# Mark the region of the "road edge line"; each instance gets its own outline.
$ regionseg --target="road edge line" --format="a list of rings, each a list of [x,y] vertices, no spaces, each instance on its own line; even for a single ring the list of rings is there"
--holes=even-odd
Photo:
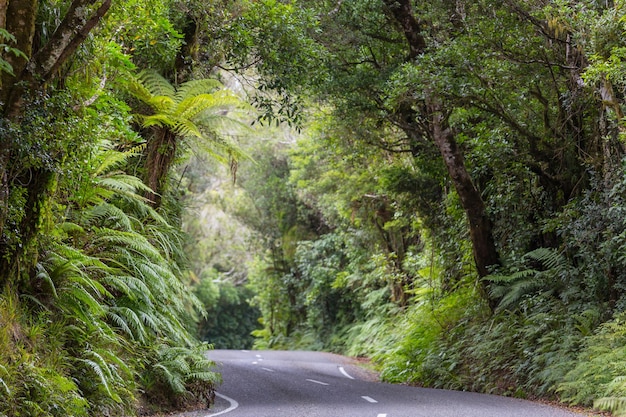
[[[229,412],[234,410],[239,407],[239,403],[235,400],[231,398],[217,392],[215,392],[215,395],[229,402],[230,406],[225,410],[218,412],[214,414],[209,414],[204,417],[213,417],[228,413]]]
[[[350,379],[354,380],[355,378],[348,374],[346,370],[345,370],[343,366],[339,366],[338,368],[341,373],[346,377]]]

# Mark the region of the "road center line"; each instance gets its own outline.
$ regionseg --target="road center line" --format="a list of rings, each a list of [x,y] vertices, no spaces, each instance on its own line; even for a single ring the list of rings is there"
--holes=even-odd
[[[275,372],[275,371],[269,368],[264,367],[260,368],[262,369],[269,372]]]
[[[204,417],[213,417],[228,413],[229,412],[234,410],[239,407],[239,405],[237,401],[233,399],[221,394],[215,391],[215,395],[229,402],[230,406],[226,409],[222,411],[218,412],[214,414],[209,414]]]
[[[306,381],[307,381],[318,384],[326,386],[330,385],[330,384],[323,382],[311,379],[306,379]]]
[[[376,417],[387,417],[387,414],[378,414],[378,416]]]
[[[339,366],[338,368],[341,373],[346,377],[350,379],[354,380],[355,378],[348,374],[344,368],[343,366]]]
[[[361,398],[371,403],[377,403],[378,401],[368,396],[361,396]]]

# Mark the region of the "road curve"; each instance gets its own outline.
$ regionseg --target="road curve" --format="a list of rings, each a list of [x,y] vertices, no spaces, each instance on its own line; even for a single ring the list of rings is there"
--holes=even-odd
[[[427,389],[375,382],[351,360],[338,355],[316,352],[259,351],[238,351],[216,350],[209,352],[209,357],[216,362],[224,380],[218,391],[216,406],[211,410],[189,414],[198,417],[220,416],[229,417],[572,417],[585,415],[527,401],[481,394],[454,391]]]

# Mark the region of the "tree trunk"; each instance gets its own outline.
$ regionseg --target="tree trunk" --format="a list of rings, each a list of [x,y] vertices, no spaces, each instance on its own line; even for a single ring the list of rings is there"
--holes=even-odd
[[[446,123],[440,98],[434,92],[427,92],[426,106],[423,107],[423,117],[430,121],[429,133],[438,148],[451,180],[460,199],[468,220],[470,236],[473,248],[473,254],[478,275],[482,278],[489,275],[491,266],[500,265],[499,255],[496,249],[491,222],[486,213],[485,205],[479,192],[466,169],[462,153],[458,147],[453,133]],[[400,27],[409,46],[410,58],[413,59],[426,52],[427,44],[422,33],[421,24],[414,14],[410,0],[383,0],[391,15]],[[489,300],[486,282],[481,280],[481,285],[484,291],[484,295],[493,311],[495,307],[493,300]],[[418,121],[414,117],[413,124],[413,131],[419,131]]]
[[[34,51],[33,41],[36,29],[35,22],[39,5],[38,0],[12,0],[8,2],[0,0],[0,23],[5,21],[7,31],[16,37],[15,47],[24,53],[27,58],[19,57],[7,53],[2,57],[13,66],[14,75],[5,73],[1,75],[0,100],[4,117],[7,122],[19,125],[24,112],[24,102],[28,94],[37,94],[42,87],[53,78],[59,67],[66,62],[110,8],[112,0],[73,0],[62,21],[50,38],[49,42],[38,51]],[[22,284],[18,281],[29,275],[38,257],[34,248],[42,217],[42,210],[48,197],[50,184],[54,178],[53,170],[46,168],[31,168],[20,165],[20,160],[15,158],[14,145],[20,139],[6,135],[0,136],[0,283]],[[26,199],[24,205],[20,208],[23,213],[22,220],[13,226],[10,238],[6,232],[11,192],[26,190]],[[101,4],[94,13],[90,6]],[[57,163],[63,157],[58,155]],[[11,178],[9,172],[13,173]]]
[[[410,49],[410,58],[415,58],[426,50],[426,42],[424,37],[421,32],[422,31],[420,23],[413,13],[411,2],[410,0],[383,0],[384,4],[387,6],[393,17],[400,26],[406,39]]]
[[[95,0],[74,0],[71,4],[61,23],[57,28],[46,45],[36,52],[21,71],[11,86],[7,86],[7,91],[3,93],[4,103],[4,114],[9,118],[15,120],[21,116],[24,96],[27,90],[36,90],[52,79],[57,69],[64,64],[67,60],[85,40],[90,32],[107,12],[111,5],[111,0],[103,0],[98,9],[91,15],[89,6],[99,2]],[[9,12],[13,2],[12,0],[9,4]],[[32,3],[36,0],[28,0]]]
[[[6,29],[6,18],[7,14],[8,0],[0,0],[0,29]]]
[[[176,134],[167,129],[157,129],[153,137],[148,140],[145,152],[145,183],[153,192],[146,193],[146,197],[150,202],[153,207],[159,207],[161,204],[161,199],[166,186],[167,176],[175,158],[177,147],[177,139]]]
[[[486,213],[486,208],[479,191],[475,186],[465,166],[463,155],[459,149],[451,129],[443,126],[445,120],[441,111],[433,109],[432,119],[433,129],[433,139],[440,152],[447,170],[467,216],[470,230],[470,234],[474,249],[474,256],[478,273],[481,278],[489,275],[491,266],[500,264],[499,257],[492,234],[492,225]]]
[[[466,168],[463,156],[457,144],[452,130],[445,125],[446,121],[440,105],[436,103],[430,106],[432,121],[432,131],[433,139],[440,152],[451,180],[460,199],[468,220],[470,236],[472,243],[474,260],[479,277],[483,278],[491,273],[491,268],[501,264],[493,235],[492,224],[486,213],[486,208],[479,191],[475,186]],[[481,281],[485,296],[488,300],[488,286],[485,281]],[[495,308],[493,301],[489,300],[491,308]]]

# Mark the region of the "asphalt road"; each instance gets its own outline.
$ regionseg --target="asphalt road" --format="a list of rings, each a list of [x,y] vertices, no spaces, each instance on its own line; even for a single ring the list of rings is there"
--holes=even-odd
[[[585,415],[523,400],[463,392],[427,389],[376,382],[371,376],[350,359],[333,354],[313,352],[257,351],[238,351],[216,350],[209,353],[209,357],[216,362],[224,380],[223,384],[218,388],[218,397],[215,407],[208,411],[189,414],[195,417],[221,416],[230,417],[572,417]]]

